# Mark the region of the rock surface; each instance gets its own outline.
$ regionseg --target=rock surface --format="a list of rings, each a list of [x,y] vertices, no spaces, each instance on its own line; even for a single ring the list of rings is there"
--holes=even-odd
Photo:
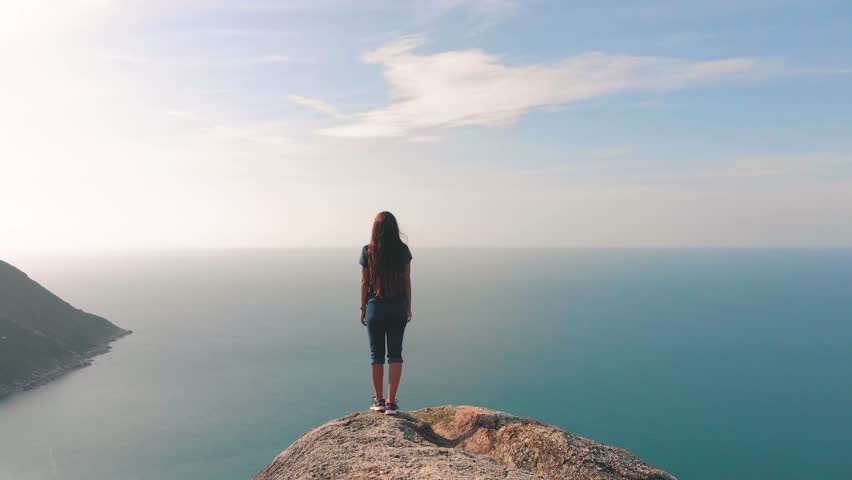
[[[456,479],[563,480],[676,480],[673,476],[644,462],[626,450],[602,444],[536,421],[478,407],[448,405],[409,412],[395,418],[368,412],[356,413],[324,424],[308,432],[277,456],[269,466],[254,476],[252,480],[341,479],[361,480],[372,479],[394,480],[413,479],[452,480]]]

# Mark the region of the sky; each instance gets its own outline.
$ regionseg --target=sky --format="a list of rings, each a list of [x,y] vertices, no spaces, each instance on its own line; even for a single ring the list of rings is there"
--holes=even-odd
[[[412,246],[685,247],[851,247],[852,236],[852,3],[845,0],[584,1],[446,0],[427,1],[259,0],[70,0],[52,2],[0,1],[0,133],[0,251],[77,251],[358,246],[367,242],[373,217],[380,210],[394,211]]]

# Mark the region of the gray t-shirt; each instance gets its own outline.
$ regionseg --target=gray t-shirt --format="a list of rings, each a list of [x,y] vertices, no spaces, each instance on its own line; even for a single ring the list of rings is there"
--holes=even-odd
[[[369,264],[368,245],[365,245],[362,249],[360,258],[359,263],[362,267],[369,268]],[[403,244],[404,249],[403,252],[404,257],[403,259],[403,263],[411,263],[412,257],[410,250],[407,245]],[[375,294],[374,289],[371,282],[368,286],[367,295],[367,302],[371,299],[375,298]],[[400,299],[393,298],[395,299],[382,299],[385,300],[404,300],[404,298],[398,298]]]

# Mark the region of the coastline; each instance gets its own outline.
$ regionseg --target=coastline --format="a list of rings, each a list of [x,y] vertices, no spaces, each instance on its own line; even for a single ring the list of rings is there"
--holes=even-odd
[[[90,349],[83,354],[72,357],[62,364],[53,369],[43,372],[34,372],[29,379],[8,385],[0,385],[0,402],[15,393],[35,389],[76,370],[83,368],[92,364],[94,357],[110,352],[112,348],[111,344],[117,340],[133,333],[132,330],[121,330],[121,331],[101,345],[96,346]]]

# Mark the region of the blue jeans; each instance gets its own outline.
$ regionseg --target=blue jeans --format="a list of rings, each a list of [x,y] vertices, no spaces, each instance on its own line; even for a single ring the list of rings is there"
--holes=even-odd
[[[407,322],[406,318],[408,309],[407,301],[393,302],[381,302],[375,299],[370,299],[367,304],[365,317],[369,341],[372,364],[384,364],[387,351],[387,363],[402,363],[402,349],[403,335]],[[387,350],[384,348],[387,343]]]

